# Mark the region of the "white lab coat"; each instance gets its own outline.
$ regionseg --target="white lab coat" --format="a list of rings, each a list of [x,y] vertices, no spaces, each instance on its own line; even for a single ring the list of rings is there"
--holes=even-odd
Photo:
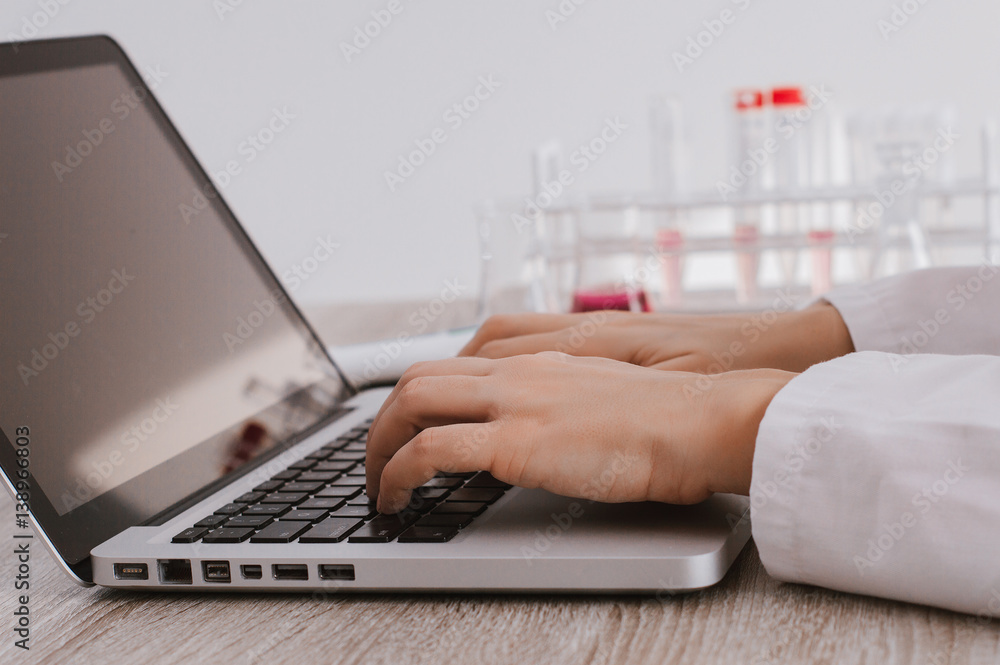
[[[791,381],[772,401],[761,424],[756,445],[751,488],[752,530],[764,567],[777,579],[947,608],[983,616],[1000,616],[1000,268],[985,264],[977,267],[930,269],[833,291],[825,297],[843,316],[858,353],[814,366]]]

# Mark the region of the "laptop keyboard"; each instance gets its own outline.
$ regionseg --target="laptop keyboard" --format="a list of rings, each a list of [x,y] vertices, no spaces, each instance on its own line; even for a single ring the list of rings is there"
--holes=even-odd
[[[172,538],[174,543],[331,543],[346,541],[350,543],[446,543],[483,512],[511,487],[486,473],[442,473],[415,490],[409,508],[395,515],[379,514],[365,493],[365,451],[368,426],[359,426],[300,460]]]

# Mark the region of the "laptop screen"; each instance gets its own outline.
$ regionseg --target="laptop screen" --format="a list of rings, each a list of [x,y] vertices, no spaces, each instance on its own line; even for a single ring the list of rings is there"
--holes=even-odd
[[[186,497],[282,447],[329,418],[348,392],[328,357],[124,56],[109,39],[85,38],[0,47],[0,396],[0,461],[10,481],[17,481],[18,459],[28,457],[32,511],[64,559],[74,564],[86,558],[91,548],[128,526],[143,523]]]

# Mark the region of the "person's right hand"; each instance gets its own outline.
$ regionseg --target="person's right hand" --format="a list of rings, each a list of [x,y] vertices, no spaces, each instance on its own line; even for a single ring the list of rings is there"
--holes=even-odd
[[[768,368],[800,372],[815,364],[854,352],[854,347],[843,319],[833,306],[822,301],[801,311],[724,315],[687,315],[636,313],[605,311],[563,315],[545,314],[498,315],[487,320],[459,355],[494,359],[546,351],[558,351],[572,355],[604,357],[652,368],[713,374],[733,370]]]

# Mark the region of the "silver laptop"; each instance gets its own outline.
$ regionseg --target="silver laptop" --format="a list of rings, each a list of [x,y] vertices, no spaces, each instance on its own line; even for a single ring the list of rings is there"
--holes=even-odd
[[[5,484],[15,497],[20,537],[41,539],[68,574],[80,584],[158,590],[674,592],[718,583],[749,538],[748,499],[719,494],[700,505],[682,507],[651,503],[607,505],[508,486],[486,473],[439,475],[415,493],[415,501],[401,515],[378,515],[364,494],[365,433],[388,388],[359,390],[349,384],[255,248],[121,49],[106,36],[0,45],[0,437],[0,460]]]

